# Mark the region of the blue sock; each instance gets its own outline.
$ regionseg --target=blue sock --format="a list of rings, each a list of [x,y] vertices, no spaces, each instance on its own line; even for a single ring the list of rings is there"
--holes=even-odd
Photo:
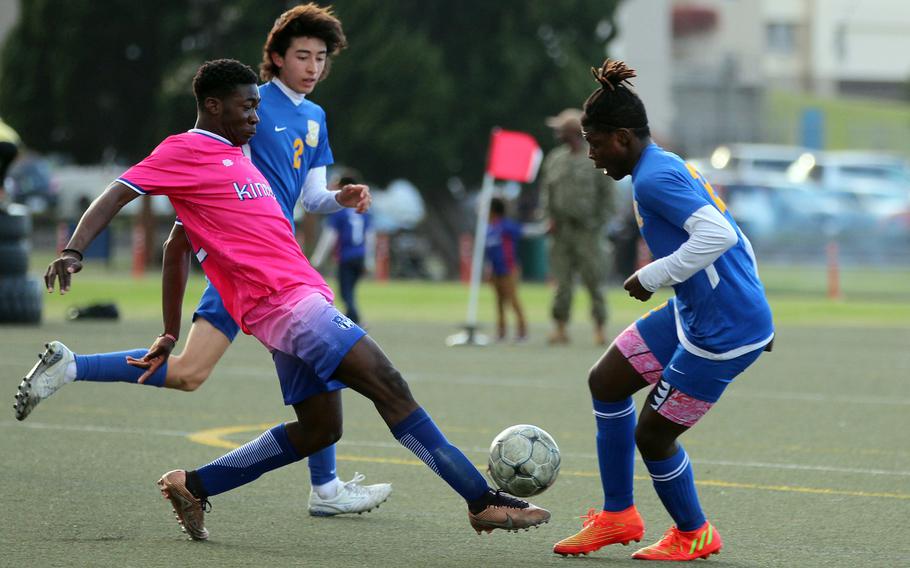
[[[699,502],[694,482],[694,476],[688,455],[681,445],[678,451],[674,456],[665,460],[654,461],[644,460],[651,475],[655,490],[680,531],[691,531],[700,528],[706,521]]]
[[[334,480],[337,477],[336,472],[336,458],[335,445],[331,445],[308,456],[308,464],[310,472],[311,485],[315,486],[324,484]]]
[[[633,483],[635,446],[634,433],[636,420],[634,400],[630,397],[620,402],[605,402],[593,399],[594,412],[597,430],[596,443],[601,479],[604,495],[604,510],[618,512],[633,505]]]
[[[253,481],[266,472],[279,468],[302,459],[291,444],[284,424],[278,424],[255,439],[196,470],[207,496],[217,495]]]
[[[475,501],[488,492],[489,487],[484,477],[458,448],[449,443],[430,417],[422,408],[419,408],[391,429],[394,436],[399,442],[415,454],[467,501]]]
[[[75,360],[77,372],[75,380],[81,380],[103,382],[119,382],[136,383],[145,370],[141,368],[129,365],[126,361],[127,355],[138,359],[146,355],[147,349],[136,349],[129,351],[84,355],[75,354]],[[142,384],[160,387],[164,385],[167,368],[166,362]]]

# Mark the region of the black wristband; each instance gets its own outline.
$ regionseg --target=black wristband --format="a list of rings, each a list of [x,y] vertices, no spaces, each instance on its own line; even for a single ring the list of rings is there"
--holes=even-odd
[[[65,248],[61,250],[61,254],[68,252],[77,254],[79,258],[77,259],[81,262],[84,258],[84,257],[81,251],[75,249],[69,248]]]

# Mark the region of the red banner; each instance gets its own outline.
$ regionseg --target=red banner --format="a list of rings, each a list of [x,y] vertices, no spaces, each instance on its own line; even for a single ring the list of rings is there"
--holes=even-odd
[[[498,129],[494,129],[491,136],[486,173],[497,179],[527,183],[535,180],[542,158],[542,151],[534,138],[527,133]]]

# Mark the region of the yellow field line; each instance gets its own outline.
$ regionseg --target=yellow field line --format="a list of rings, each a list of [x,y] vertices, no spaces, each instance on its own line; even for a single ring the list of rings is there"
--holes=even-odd
[[[244,432],[255,431],[261,431],[275,426],[275,422],[270,422],[254,425],[243,425],[205,429],[187,436],[189,440],[205,445],[228,449],[234,449],[241,445],[226,439],[223,436]]]
[[[910,500],[910,494],[904,493],[876,492],[855,491],[782,485],[770,485],[712,480],[699,480],[694,483],[700,486],[810,494]],[[235,449],[241,445],[225,438],[225,436],[244,432],[265,430],[274,426],[274,422],[253,425],[242,425],[207,429],[188,435],[188,439],[200,444],[227,449]],[[335,458],[342,461],[397,465],[426,466],[422,461],[415,459],[374,457],[346,454],[339,454]],[[599,477],[599,472],[561,470],[560,475],[595,478]],[[635,480],[650,481],[650,477],[635,476]],[[487,465],[474,465],[482,471]]]

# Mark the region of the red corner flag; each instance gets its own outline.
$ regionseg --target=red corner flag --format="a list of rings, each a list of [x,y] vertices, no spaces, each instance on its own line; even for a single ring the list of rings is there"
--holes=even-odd
[[[497,128],[492,131],[486,173],[496,179],[515,181],[525,183],[533,181],[536,177],[542,158],[542,152],[535,139],[527,133],[503,130]]]

